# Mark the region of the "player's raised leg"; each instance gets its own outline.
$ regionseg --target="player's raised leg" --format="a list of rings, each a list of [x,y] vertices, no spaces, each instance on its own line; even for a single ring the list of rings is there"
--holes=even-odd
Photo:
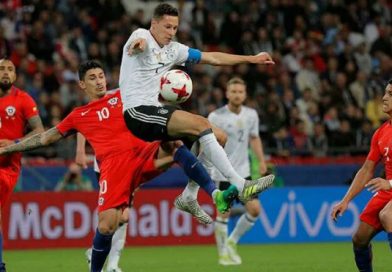
[[[196,156],[189,151],[182,143],[180,140],[176,142],[170,142],[162,143],[158,157],[168,156],[166,154],[174,153],[173,157],[175,161],[179,163],[188,177],[195,181],[201,187],[212,197],[219,211],[224,212],[230,208],[232,202],[238,194],[237,190],[234,186],[224,191],[217,190],[215,183],[211,179],[203,165],[197,160]],[[212,218],[203,211],[197,203],[196,198],[189,200],[187,200],[180,197],[175,200],[175,206],[181,210],[188,212],[195,216],[199,221],[205,224],[208,224],[213,222]]]
[[[233,168],[224,150],[217,140],[214,134],[211,126],[209,122],[206,118],[187,112],[179,110],[175,110],[172,114],[167,126],[169,136],[174,137],[178,137],[186,135],[192,139],[198,139],[202,154],[230,181],[230,183],[237,187],[240,193],[240,200],[247,201],[253,197],[271,186],[274,179],[273,175],[266,176],[254,181],[246,181]]]

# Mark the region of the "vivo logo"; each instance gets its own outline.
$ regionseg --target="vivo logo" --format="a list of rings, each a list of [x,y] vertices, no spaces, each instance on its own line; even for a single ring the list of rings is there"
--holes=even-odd
[[[337,224],[330,218],[330,214],[334,205],[338,202],[336,201],[330,202],[326,201],[322,201],[320,206],[315,215],[314,210],[309,213],[309,205],[302,204],[300,199],[297,200],[296,193],[293,191],[289,191],[288,196],[288,201],[282,203],[273,222],[270,218],[271,212],[267,211],[262,207],[259,219],[262,226],[266,234],[271,239],[283,234],[287,234],[291,237],[297,237],[300,232],[299,228],[303,229],[309,237],[315,237],[319,235],[322,228],[326,226],[332,236],[351,236],[359,224],[359,217],[360,211],[356,204],[352,202],[349,205],[345,213],[345,217],[349,217],[353,218],[349,225],[341,226]],[[314,203],[314,205],[320,205],[320,203]],[[348,216],[351,212],[352,216]],[[311,218],[315,218],[312,221]]]

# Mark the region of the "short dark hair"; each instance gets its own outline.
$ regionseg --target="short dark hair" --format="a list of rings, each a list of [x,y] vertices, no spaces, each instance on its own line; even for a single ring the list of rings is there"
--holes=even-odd
[[[174,7],[169,4],[165,3],[162,3],[158,5],[154,10],[153,18],[156,19],[161,19],[164,15],[175,16],[179,16],[179,14],[177,8]]]
[[[392,86],[392,77],[390,80],[389,78],[388,84],[391,84]]]
[[[88,70],[97,68],[101,68],[103,71],[103,66],[101,65],[99,61],[95,60],[87,60],[80,64],[78,71],[79,79],[79,80],[83,81],[86,74]]]

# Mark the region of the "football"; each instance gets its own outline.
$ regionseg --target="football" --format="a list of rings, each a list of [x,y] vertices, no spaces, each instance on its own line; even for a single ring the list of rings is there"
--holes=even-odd
[[[192,81],[189,75],[185,72],[181,70],[170,70],[164,74],[161,78],[160,87],[160,94],[163,99],[164,100],[170,103],[178,104],[184,102],[191,96],[192,92]]]

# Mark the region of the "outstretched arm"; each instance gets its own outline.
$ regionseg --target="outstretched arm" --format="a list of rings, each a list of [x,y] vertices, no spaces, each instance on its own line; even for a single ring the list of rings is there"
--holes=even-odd
[[[44,132],[37,134],[34,135],[28,138],[23,139],[21,142],[7,146],[3,148],[0,148],[0,155],[3,155],[16,152],[26,151],[34,149],[41,147],[46,146],[59,140],[63,137],[57,129],[58,128],[54,127]]]
[[[335,205],[332,211],[331,216],[333,220],[337,220],[337,216],[343,214],[347,208],[350,201],[363,190],[368,181],[373,177],[376,165],[375,161],[366,160],[362,167],[357,173],[352,183],[347,192],[343,198],[339,203]]]
[[[270,55],[266,52],[262,52],[256,55],[237,55],[219,52],[202,52],[200,63],[207,64],[216,65],[214,66],[223,65],[234,65],[244,63],[257,64],[261,64],[270,65],[275,64]]]

